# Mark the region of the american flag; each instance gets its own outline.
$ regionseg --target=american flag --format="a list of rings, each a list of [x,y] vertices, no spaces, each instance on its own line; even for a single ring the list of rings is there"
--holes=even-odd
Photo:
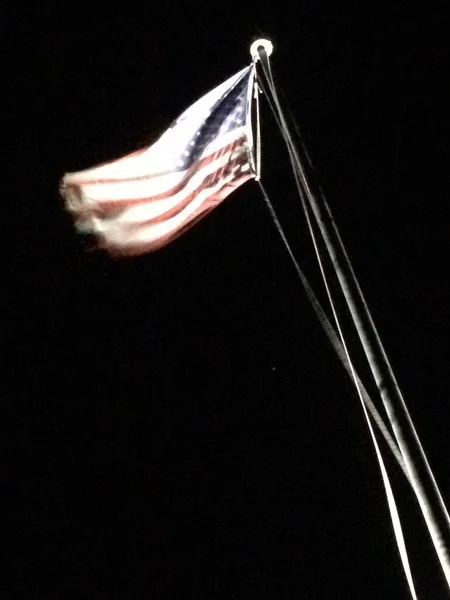
[[[250,66],[237,73],[191,105],[153,145],[114,161],[91,169],[67,174],[62,179],[60,189],[66,207],[73,215],[77,229],[81,232],[95,235],[99,246],[116,255],[134,255],[152,251],[169,243],[207,214],[241,184],[255,176],[252,154],[251,104],[254,67]]]

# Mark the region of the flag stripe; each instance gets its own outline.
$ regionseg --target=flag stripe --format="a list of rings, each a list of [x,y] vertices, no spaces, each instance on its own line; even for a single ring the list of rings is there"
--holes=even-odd
[[[94,214],[87,217],[83,214],[80,216],[79,225],[88,231],[91,223],[94,228],[100,221],[104,223],[106,227],[110,223],[120,227],[124,229],[127,228],[131,229],[145,225],[158,224],[176,217],[181,213],[198,198],[203,197],[205,191],[210,193],[216,189],[217,185],[224,186],[232,178],[236,176],[247,164],[244,155],[219,167],[211,173],[207,173],[203,180],[194,188],[190,190],[185,196],[180,198],[176,204],[162,214],[152,215],[153,204],[151,200],[145,205],[139,207],[139,212],[135,211],[133,213],[132,209],[123,208],[118,212],[114,210],[100,215]]]
[[[96,187],[96,183],[91,189],[91,183],[83,185],[77,182],[66,184],[65,194],[72,199],[73,212],[102,210],[103,205],[107,208],[112,207],[129,206],[143,202],[147,202],[151,199],[155,201],[167,199],[174,196],[182,190],[188,180],[196,175],[196,173],[218,159],[223,159],[226,155],[245,147],[248,139],[241,133],[239,138],[195,164],[187,171],[178,172],[170,176],[171,187],[156,193],[152,193],[154,187],[152,183],[141,186],[133,186],[127,182],[123,187],[120,183]],[[174,186],[174,179],[178,180]],[[142,195],[137,195],[140,190]]]
[[[111,255],[116,257],[125,256],[134,256],[157,250],[165,246],[176,239],[191,228],[200,221],[208,214],[222,201],[238,187],[253,177],[253,173],[241,177],[218,197],[214,203],[207,207],[202,207],[198,210],[193,218],[181,227],[174,227],[168,232],[162,235],[141,235],[139,239],[134,235],[130,235],[127,239],[125,235],[121,241],[113,241],[108,235],[98,235],[98,247],[108,251]]]
[[[193,200],[197,192],[202,190],[205,185],[209,185],[222,173],[227,172],[239,165],[244,165],[248,163],[246,153],[241,153],[232,160],[222,160],[212,164],[208,169],[204,169],[193,178],[185,182],[185,188],[174,197],[161,201],[155,201],[151,198],[131,206],[112,204],[98,207],[90,211],[83,210],[78,212],[78,218],[86,220],[93,217],[104,219],[116,218],[125,221],[132,222],[153,219],[162,219],[170,216],[187,202]]]
[[[185,224],[209,199],[211,204],[215,202],[217,198],[222,198],[220,192],[225,193],[228,187],[228,183],[232,182],[233,174],[226,179],[218,182],[212,187],[200,191],[192,202],[186,205],[182,210],[172,217],[157,223],[151,222],[140,223],[138,227],[125,226],[119,219],[106,220],[92,219],[98,233],[108,234],[112,239],[116,238],[118,239],[131,234],[138,239],[145,231],[148,236],[159,237],[171,232],[174,229]]]
[[[118,163],[133,158],[132,163],[136,172],[133,176],[125,177],[126,176],[104,178],[95,176],[97,169],[93,169],[89,171],[90,175],[86,175],[86,172],[69,174],[65,175],[65,179],[68,184],[73,183],[78,185],[91,186],[111,184],[117,185],[140,181],[152,180],[166,176],[174,175],[176,172],[169,170],[166,172],[156,171],[152,171],[152,159],[154,154],[163,153],[174,153],[168,145],[160,140],[148,149],[139,152],[140,164],[138,166],[133,154],[116,161]],[[196,162],[199,163],[207,161],[225,146],[233,144],[237,138],[247,135],[247,127],[243,126],[234,129],[227,134],[222,135],[218,141],[214,140],[206,147],[199,158]],[[111,163],[105,166],[115,165]],[[101,166],[99,170],[104,169]]]
[[[244,166],[247,162],[242,156],[239,159],[229,162],[214,172],[206,175],[202,183],[195,189],[188,194],[183,201],[179,202],[178,204],[157,217],[151,217],[141,223],[150,222],[158,223],[177,215],[187,206],[194,201],[197,195],[205,190],[212,188],[217,181],[226,177],[225,171],[230,171],[230,176],[234,176],[234,172],[238,171],[238,168]]]

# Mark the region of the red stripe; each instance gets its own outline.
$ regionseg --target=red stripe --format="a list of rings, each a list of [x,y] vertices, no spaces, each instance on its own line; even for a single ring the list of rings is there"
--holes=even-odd
[[[92,216],[96,216],[100,218],[112,217],[116,214],[121,214],[123,210],[127,209],[129,205],[135,206],[139,204],[147,203],[162,199],[160,194],[143,199],[128,201],[120,201],[104,203],[96,207],[76,209],[69,209],[75,216],[79,216],[83,218],[88,218]],[[240,162],[244,163],[248,163],[246,152],[241,152],[237,157],[219,168],[207,177],[215,177],[220,170],[228,169]],[[184,177],[183,182],[174,188],[175,193],[179,193],[186,187],[189,182],[188,178]],[[204,180],[195,191],[185,198],[191,198],[197,194],[204,184]],[[170,211],[168,211],[161,216],[161,219],[165,218]],[[186,199],[179,202],[186,204]],[[180,203],[173,208],[176,210]],[[168,194],[167,198],[171,197]]]
[[[181,191],[194,174],[210,164],[225,154],[244,146],[247,140],[245,134],[232,143],[220,149],[213,154],[195,163],[190,169],[186,171],[181,182],[167,191],[144,198],[135,198],[120,200],[100,200],[98,205],[107,210],[112,207],[117,208],[131,204],[135,204],[144,203],[155,200],[162,200],[170,197]],[[65,185],[61,191],[62,195],[66,197],[70,189],[79,194],[83,183],[79,184],[69,184]],[[79,215],[83,212],[92,213],[96,213],[98,209],[89,207],[87,208],[82,208],[76,211]]]
[[[149,150],[153,146],[151,145],[135,151],[131,153],[114,160],[98,164],[92,169],[87,169],[88,171],[100,169],[107,166],[113,166],[119,164],[124,161],[133,158],[137,157],[143,154]],[[102,183],[120,181],[119,179],[113,179],[97,180],[93,179],[93,180],[86,179],[83,181],[82,179],[80,185],[87,183]],[[79,173],[71,173],[69,175],[76,175]]]
[[[134,181],[139,181],[147,179],[151,179],[163,175],[170,173],[172,171],[150,175],[142,175],[134,177],[126,178],[86,179],[85,180],[81,179],[81,182],[78,182],[79,185],[88,184],[96,185],[99,184],[108,184],[121,182]],[[135,156],[140,156],[154,146],[150,146],[142,150],[140,150],[115,161],[101,165],[98,168],[109,165],[112,166]],[[246,137],[246,133],[242,132],[240,137]],[[231,146],[234,142],[232,142],[227,146]],[[201,160],[206,160],[210,157],[204,157],[206,158]]]
[[[153,224],[158,224],[176,216],[184,210],[197,196],[203,190],[213,186],[219,180],[227,176],[234,167],[249,164],[245,155],[242,155],[222,166],[214,172],[206,176],[200,185],[175,206],[161,215],[136,224],[137,223],[124,224],[123,227],[131,231],[135,229]],[[115,210],[105,211],[102,210],[101,214],[95,213],[101,219],[118,217],[123,212],[128,209],[125,207],[119,211]],[[233,180],[226,185],[232,185]],[[237,172],[236,177],[240,176]],[[205,201],[209,200],[206,197]],[[252,175],[248,175],[250,178]]]
[[[236,159],[223,166],[213,173],[208,175],[198,187],[192,192],[180,203],[168,211],[159,216],[140,223],[139,225],[133,224],[132,227],[156,224],[166,221],[176,216],[180,213],[197,197],[199,193],[208,188],[227,176],[234,167],[243,166],[248,162]],[[240,174],[236,172],[236,177],[240,177]],[[229,186],[233,180],[225,185]],[[209,199],[206,197],[205,201]]]
[[[218,192],[216,192],[210,200],[215,197],[214,203],[204,208],[190,219],[186,224],[175,231],[160,237],[150,242],[138,244],[131,243],[125,247],[112,245],[105,239],[99,239],[99,248],[105,250],[111,255],[116,258],[136,256],[160,249],[176,239],[191,228],[206,216],[222,201],[238,187],[253,177],[253,174],[247,174],[228,184]]]

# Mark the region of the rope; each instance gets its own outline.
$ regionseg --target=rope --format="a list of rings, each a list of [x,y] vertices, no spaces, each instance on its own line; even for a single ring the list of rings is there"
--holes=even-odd
[[[345,367],[347,371],[354,381],[362,406],[381,472],[394,531],[403,567],[412,598],[417,600],[405,543],[398,511],[389,479],[369,416],[368,408],[397,459],[406,476],[406,473],[402,458],[396,446],[371,400],[363,386],[353,367],[339,324],[332,300],[331,301],[341,340],[337,337],[335,332],[313,292],[294,255],[271,202],[260,180],[259,185],[263,196],[268,207],[275,225],[281,237],[310,300],[312,305],[318,316],[324,330]]]
[[[349,286],[344,276],[321,215],[315,197],[310,188],[281,109],[274,83],[268,59],[266,68],[265,60],[261,62],[282,126],[282,133],[288,147],[293,169],[297,172],[320,227],[343,291],[348,304],[381,396],[409,475],[408,479],[413,489],[418,501],[448,585],[450,588],[450,559],[448,546],[445,540],[450,540],[450,518],[446,507],[408,411],[370,313],[333,218],[329,207],[323,198],[323,203],[336,237],[347,268],[358,295],[370,331],[373,336],[383,365],[382,369],[368,340],[363,321],[356,310]],[[390,395],[387,390],[384,380],[387,375],[390,380],[393,391],[403,412],[406,426],[409,430],[416,444],[422,464],[422,472],[429,487],[430,499],[427,494],[401,427]],[[437,511],[433,510],[433,506],[430,500],[433,496]]]
[[[262,188],[262,191],[266,198],[266,202],[279,232],[286,246],[309,299],[327,336],[332,344],[341,361],[351,377],[351,370],[342,344],[335,331],[308,282],[304,274],[301,270],[293,254],[272,206],[267,202],[268,196]],[[358,375],[356,374],[357,380],[367,407],[405,476],[409,478],[403,459],[398,447],[389,430],[375,406]],[[257,80],[262,90],[274,116],[280,128],[283,137],[287,143],[286,137],[282,128],[282,124],[268,94],[265,90],[264,85],[260,79]],[[303,195],[303,191],[299,188],[298,175],[294,170],[294,177],[295,177],[300,197]],[[292,158],[292,154],[289,145],[287,150]]]
[[[256,173],[255,180],[258,181],[260,180],[261,172],[261,141],[260,118],[260,110],[259,95],[261,91],[255,77],[254,88],[254,97],[256,105]]]
[[[408,479],[408,475],[404,463],[403,458],[389,430],[383,420],[364,385],[354,369],[352,370],[343,345],[319,301],[294,255],[271,202],[260,180],[259,185],[273,221],[286,248],[312,307],[325,333],[347,372],[352,379],[357,378],[358,386],[366,406],[402,471]]]
[[[306,189],[306,193],[310,192],[305,176],[297,163],[294,147],[279,102],[270,70],[268,59],[269,71],[265,68],[264,60],[262,62],[263,68],[278,114],[282,134],[288,149],[296,181],[297,188],[300,196],[315,250],[324,283],[336,325],[356,389],[362,406],[379,465],[385,490],[389,510],[396,540],[402,564],[412,599],[417,599],[399,515],[389,478],[384,463],[369,416],[360,386],[359,380],[353,367],[329,287],[314,232],[311,224],[309,212],[306,205],[303,185]]]

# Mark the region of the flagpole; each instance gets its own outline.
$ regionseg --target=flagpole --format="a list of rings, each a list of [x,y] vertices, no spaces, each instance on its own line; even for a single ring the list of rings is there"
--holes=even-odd
[[[268,54],[265,45],[261,44],[255,48],[259,58],[273,97],[291,158],[300,178],[302,188],[307,198],[320,230],[369,364],[399,445],[412,486],[417,498],[449,588],[450,588],[450,519],[408,411],[404,400],[350,262],[328,205],[322,196],[314,193],[308,180],[305,167],[294,143],[279,102],[271,74]]]

